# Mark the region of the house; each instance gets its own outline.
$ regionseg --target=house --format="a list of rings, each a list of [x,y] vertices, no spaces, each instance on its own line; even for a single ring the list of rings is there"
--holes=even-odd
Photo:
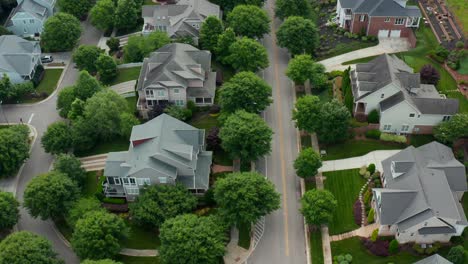
[[[104,194],[108,197],[124,197],[128,200],[134,200],[139,194],[141,189],[147,185],[160,184],[174,184],[179,183],[185,185],[192,193],[204,193],[209,187],[209,179],[212,160],[212,151],[205,151],[205,131],[193,127],[166,114],[163,114],[141,125],[134,126],[131,133],[129,150],[127,151],[109,153],[106,161],[104,173],[106,180],[104,184]]]
[[[353,115],[358,119],[365,119],[368,114],[373,110],[377,110],[380,115],[380,125],[379,129],[384,132],[392,133],[417,134],[428,134],[432,133],[432,128],[441,122],[449,120],[452,116],[458,112],[459,104],[458,99],[447,99],[445,95],[439,94],[434,85],[425,84],[421,84],[419,73],[413,73],[413,70],[401,60],[393,55],[382,54],[368,63],[357,64],[355,69],[350,72],[352,91],[354,102]]]
[[[337,19],[339,26],[346,29],[355,34],[360,34],[376,36],[380,38],[391,37],[408,37],[413,34],[412,29],[418,27],[421,16],[421,12],[417,6],[408,6],[406,0],[338,0],[336,9]]]
[[[468,224],[461,202],[462,196],[467,190],[467,182],[464,165],[455,159],[450,148],[435,141],[416,148],[411,146],[382,161],[383,172],[381,176],[383,187],[373,189],[373,195],[372,206],[375,210],[376,222],[380,224],[379,235],[394,235],[399,243],[415,242],[421,244],[431,244],[435,242],[448,242],[452,236],[460,236]]]
[[[36,69],[41,63],[40,57],[41,53],[41,49],[38,41],[29,41],[14,35],[4,35],[0,37],[0,79],[6,74],[12,83],[20,83],[32,79],[36,71]]]
[[[47,19],[54,14],[54,7],[56,3],[56,0],[17,0],[18,6],[14,9],[10,15],[10,19],[6,25],[7,29],[11,31],[18,36],[30,37],[35,36],[39,36],[43,29],[44,24]]]
[[[444,258],[437,254],[435,254],[433,255],[428,257],[414,263],[412,264],[453,264],[453,263]]]
[[[171,38],[186,37],[191,37],[197,45],[198,41],[199,31],[204,20],[209,16],[214,16],[221,19],[222,17],[222,13],[219,6],[210,2],[207,0],[180,0],[172,5],[146,5],[142,7],[142,15],[144,22],[142,33],[145,35],[157,30],[167,32]]]
[[[211,71],[211,54],[209,51],[199,50],[191,45],[179,43],[173,43],[164,46],[151,54],[149,58],[145,58],[142,67],[138,81],[137,88],[139,98],[137,106],[142,116],[146,117],[154,105],[165,105],[169,103],[173,103],[179,106],[185,106],[189,99],[199,106],[208,105],[212,105],[215,97],[216,81],[216,73]]]

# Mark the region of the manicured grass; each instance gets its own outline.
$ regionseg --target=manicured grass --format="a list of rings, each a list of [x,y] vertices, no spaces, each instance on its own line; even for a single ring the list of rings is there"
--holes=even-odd
[[[348,140],[343,143],[340,143],[323,147],[320,148],[326,150],[327,154],[321,158],[324,160],[328,160],[343,159],[352,157],[361,156],[375,150],[383,150],[404,149],[405,145],[395,143],[376,141],[378,140],[356,140]]]
[[[130,227],[130,234],[128,238],[122,242],[122,246],[126,248],[141,249],[155,249],[159,248],[160,244],[159,236],[156,231],[143,228],[134,223],[130,221],[126,220],[126,224]]]
[[[160,3],[156,3],[151,0],[144,0],[143,5],[157,5]]]
[[[207,135],[207,134],[212,127],[219,126],[219,124],[217,118],[218,117],[214,117],[208,114],[206,114],[194,120],[190,121],[190,125],[200,129],[205,129],[205,135]]]
[[[458,22],[462,28],[463,32],[466,35],[464,36],[468,35],[468,17],[466,12],[468,9],[468,1],[464,0],[448,0],[446,1],[450,10],[454,13],[455,17],[456,23]]]
[[[139,76],[141,68],[141,67],[137,66],[139,67],[126,68],[118,69],[118,74],[116,78],[110,85],[111,86],[119,83],[126,82],[132,80],[137,80]]]
[[[435,141],[435,139],[433,135],[411,135],[410,140],[411,145],[415,147],[418,147],[424,145],[433,141]]]
[[[370,42],[354,41],[350,43],[341,43],[337,45],[329,51],[326,55],[326,56],[320,58],[317,60],[321,60],[329,58],[343,54],[353,51],[365,48],[374,46],[378,44],[378,42]]]
[[[243,248],[248,249],[250,248],[251,236],[250,238],[251,229],[251,225],[249,224],[243,224],[239,226],[239,238],[238,245]]]
[[[96,193],[97,189],[97,184],[96,171],[88,171],[90,172],[86,172],[86,180],[85,184],[83,188],[83,195],[86,196],[92,196]]]
[[[468,55],[464,56],[461,60],[460,58],[460,67],[457,71],[458,73],[468,75]]]
[[[324,187],[333,193],[338,202],[338,206],[335,212],[332,222],[328,224],[330,235],[334,235],[344,233],[359,228],[359,226],[355,224],[353,213],[353,206],[358,197],[359,192],[361,188],[365,183],[365,179],[359,175],[359,169],[354,169],[350,170],[346,170],[327,172],[322,173],[326,178]]]
[[[129,113],[135,113],[137,110],[136,103],[137,105],[137,97],[135,96],[131,96],[133,97],[126,97],[125,99],[127,102],[129,111],[131,112]]]
[[[311,253],[312,263],[324,263],[322,241],[321,231],[320,230],[316,230],[312,232],[310,232],[310,243]]]
[[[45,69],[44,76],[43,78],[39,84],[36,88],[36,93],[41,94],[42,92],[46,92],[49,96],[56,88],[59,80],[62,73],[63,69]],[[24,103],[30,103],[37,102],[43,100],[43,98],[29,98],[21,101]]]
[[[109,142],[100,142],[93,148],[89,150],[75,153],[76,157],[84,157],[93,155],[104,154],[111,152],[120,151],[127,151],[130,143],[128,138],[116,138]]]
[[[382,257],[376,256],[367,251],[367,250],[362,244],[359,238],[353,237],[345,240],[337,241],[331,243],[332,256],[336,256],[342,254],[351,254],[353,257],[353,262],[368,264],[386,264],[391,263],[406,264],[410,264],[422,259],[427,256],[415,256],[405,252],[398,253],[398,254],[386,257]]]
[[[160,262],[159,257],[136,257],[130,256],[118,255],[116,258],[116,260],[125,264],[159,264]]]

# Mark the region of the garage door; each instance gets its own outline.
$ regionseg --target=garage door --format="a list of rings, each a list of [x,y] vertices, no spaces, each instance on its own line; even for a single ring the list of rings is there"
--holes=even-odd
[[[389,36],[389,30],[379,30],[378,35],[378,37],[383,38],[381,37],[386,38]]]
[[[390,37],[398,37],[399,39],[401,32],[401,30],[391,30],[390,35]]]

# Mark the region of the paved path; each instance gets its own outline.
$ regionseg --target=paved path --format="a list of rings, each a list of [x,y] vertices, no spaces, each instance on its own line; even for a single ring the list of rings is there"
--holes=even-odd
[[[376,150],[378,151],[373,151],[366,154],[362,156],[336,160],[324,161],[322,166],[320,169],[321,172],[341,170],[359,168],[364,165],[368,165],[372,163],[376,165],[376,170],[382,171],[381,161],[401,151],[402,150]]]
[[[139,249],[135,249],[123,248],[120,252],[121,255],[131,256],[142,257],[151,257],[158,256],[159,254],[158,250],[151,250]]]
[[[394,53],[399,52],[406,51],[410,49],[410,45],[405,38],[385,38],[379,40],[379,44],[375,46],[354,51],[340,55],[327,59],[320,61],[325,67],[326,71],[339,70],[345,70],[350,65],[342,65],[342,63],[348,61],[371,56],[379,55],[385,53]]]
[[[337,241],[349,238],[356,236],[365,237],[370,237],[372,233],[374,230],[379,228],[379,224],[375,223],[374,224],[368,225],[357,229],[350,232],[345,233],[337,235],[332,236],[330,237],[330,241]]]

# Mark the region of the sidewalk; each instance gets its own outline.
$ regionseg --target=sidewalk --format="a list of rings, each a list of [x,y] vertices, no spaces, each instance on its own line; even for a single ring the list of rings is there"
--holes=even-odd
[[[401,151],[402,150],[376,150],[378,151],[373,151],[361,156],[338,160],[322,161],[323,166],[318,170],[322,172],[351,169],[358,168],[364,165],[368,165],[372,163],[376,165],[376,169],[379,171],[383,171],[382,168],[381,161]]]
[[[350,232],[345,233],[337,235],[335,235],[330,237],[330,241],[337,241],[349,238],[356,236],[365,237],[370,237],[372,233],[374,230],[379,228],[379,224],[375,223],[374,224],[368,225],[357,229]]]
[[[249,256],[250,256],[251,251],[250,249],[248,250],[238,246],[238,236],[239,236],[237,228],[233,227],[232,226],[231,233],[231,239],[227,246],[227,251],[224,257],[224,263],[227,264],[231,264],[244,263]]]

